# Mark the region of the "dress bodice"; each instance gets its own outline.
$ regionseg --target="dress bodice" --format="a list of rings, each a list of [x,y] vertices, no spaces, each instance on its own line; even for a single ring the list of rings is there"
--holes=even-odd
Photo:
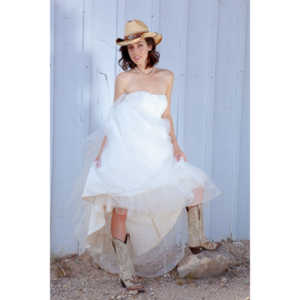
[[[146,91],[137,91],[123,94],[115,100],[113,104],[104,127],[105,133],[108,137],[108,142],[111,146],[111,153],[116,151],[116,155],[110,155],[110,157],[115,157],[120,154],[120,149],[123,149],[124,157],[128,157],[129,152],[135,152],[134,164],[137,165],[136,161],[140,158],[140,165],[143,169],[145,161],[151,162],[154,168],[153,153],[158,157],[168,157],[172,155],[172,144],[170,140],[170,121],[166,118],[161,117],[167,107],[168,102],[166,95],[160,94],[153,94]],[[159,153],[156,153],[158,143],[160,146]],[[124,169],[125,174],[128,169]],[[161,164],[161,159],[158,163]],[[120,173],[120,166],[118,170]]]
[[[122,94],[121,96],[117,98],[113,105],[113,108],[124,108],[123,104],[132,108],[136,111],[138,111],[149,116],[156,117],[160,118],[165,110],[167,106],[167,98],[165,94],[154,94],[144,90],[140,90],[134,92]]]

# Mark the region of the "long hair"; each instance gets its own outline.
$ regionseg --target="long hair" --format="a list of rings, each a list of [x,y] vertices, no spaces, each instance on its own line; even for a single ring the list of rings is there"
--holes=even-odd
[[[159,62],[159,59],[160,55],[158,51],[156,51],[156,45],[154,39],[151,37],[146,37],[145,40],[147,44],[148,45],[152,45],[152,50],[148,52],[148,55],[146,65],[146,69],[153,66]],[[121,68],[125,71],[129,70],[127,69],[132,69],[136,67],[136,65],[130,58],[128,51],[127,45],[122,45],[119,50],[121,53],[121,57],[118,61],[119,64]]]

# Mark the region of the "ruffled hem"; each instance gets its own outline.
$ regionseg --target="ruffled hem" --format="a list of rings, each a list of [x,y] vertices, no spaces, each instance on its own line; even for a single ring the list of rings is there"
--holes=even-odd
[[[109,212],[114,207],[118,207],[128,209],[128,215],[132,212],[154,213],[158,212],[170,212],[192,205],[206,203],[222,194],[222,193],[214,184],[207,182],[204,184],[198,184],[200,183],[191,179],[189,180],[181,181],[180,185],[176,186],[172,185],[167,185],[146,191],[136,193],[131,195],[109,194],[101,194],[93,196],[83,196],[82,199],[96,204]],[[199,190],[203,189],[203,198],[199,194]]]
[[[155,213],[159,211],[164,213],[176,211],[185,207],[197,204],[203,204],[223,194],[223,193],[214,183],[208,175],[199,168],[195,167],[187,162],[180,160],[176,165],[171,172],[169,171],[164,174],[160,174],[156,179],[150,180],[144,185],[138,189],[118,191],[118,187],[110,186],[107,191],[103,185],[98,189],[103,191],[96,193],[87,191],[82,194],[82,199],[89,202],[96,204],[100,207],[104,208],[108,211],[111,211],[113,207],[128,208],[128,215],[132,212]],[[115,190],[119,192],[111,192]]]
[[[178,181],[177,185],[171,184],[161,186],[141,192],[128,191],[127,195],[113,194],[102,194],[91,196],[83,196],[84,201],[89,208],[90,215],[85,217],[86,221],[86,239],[83,245],[83,249],[88,249],[98,264],[104,269],[110,272],[117,266],[112,263],[114,256],[110,251],[111,242],[110,221],[113,208],[127,208],[126,228],[132,233],[132,239],[134,256],[138,262],[139,257],[145,258],[146,253],[152,253],[150,262],[158,264],[159,260],[152,251],[156,248],[156,252],[166,247],[162,244],[166,242],[165,238],[168,234],[167,243],[171,245],[170,249],[174,249],[168,255],[174,255],[167,265],[171,268],[173,262],[180,258],[185,247],[177,248],[174,238],[169,236],[169,233],[176,223],[179,216],[187,205],[203,204],[221,195],[222,191],[212,182],[210,178],[198,168],[191,169],[187,168],[185,171],[189,170],[189,178],[185,177],[187,174]],[[167,267],[162,267],[164,272],[150,268],[148,273],[141,260],[140,265],[142,275],[148,274],[151,278],[155,274],[163,274]],[[195,180],[191,175],[195,170],[199,180]],[[107,261],[110,256],[110,262]],[[78,226],[82,229],[82,225]]]
[[[184,250],[187,244],[187,220],[186,211],[182,210],[173,214],[163,215],[152,215],[138,214],[127,217],[126,226],[127,230],[131,235],[129,246],[130,255],[133,261],[134,267],[137,275],[150,278],[160,276],[171,270],[180,262],[184,255]],[[88,235],[86,241],[84,248],[93,258],[94,262],[107,272],[115,274],[119,274],[119,266],[117,258],[112,247],[111,224],[112,212],[102,211],[102,217],[103,225],[96,231]],[[153,224],[158,225],[159,232],[155,231]],[[148,221],[152,219],[152,224]],[[92,212],[92,220],[94,214]],[[100,213],[97,217],[100,218]]]

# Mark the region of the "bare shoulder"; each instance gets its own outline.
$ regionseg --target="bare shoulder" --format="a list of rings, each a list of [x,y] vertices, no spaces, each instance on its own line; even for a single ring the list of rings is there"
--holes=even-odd
[[[115,79],[115,91],[114,100],[118,99],[122,94],[126,92],[126,87],[129,80],[128,72],[124,71],[118,74]]]
[[[167,69],[158,69],[158,71],[163,78],[168,82],[172,82],[172,81],[174,78],[174,74],[171,70]]]
[[[116,77],[116,81],[123,82],[128,80],[130,76],[130,72],[128,71],[123,71],[119,73]]]
[[[128,71],[123,71],[121,72],[117,75],[115,81],[116,79],[116,86],[117,86],[123,90],[129,81],[131,73],[130,75]]]

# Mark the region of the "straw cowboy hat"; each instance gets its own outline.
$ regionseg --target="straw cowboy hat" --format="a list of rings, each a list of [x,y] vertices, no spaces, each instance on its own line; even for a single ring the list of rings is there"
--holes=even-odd
[[[137,42],[138,41],[144,38],[148,37],[152,37],[154,40],[156,45],[160,43],[162,39],[162,35],[156,32],[150,32],[146,24],[139,20],[135,19],[133,20],[129,20],[125,25],[125,32],[124,39],[120,38],[116,38],[116,43],[121,46],[126,45]]]

